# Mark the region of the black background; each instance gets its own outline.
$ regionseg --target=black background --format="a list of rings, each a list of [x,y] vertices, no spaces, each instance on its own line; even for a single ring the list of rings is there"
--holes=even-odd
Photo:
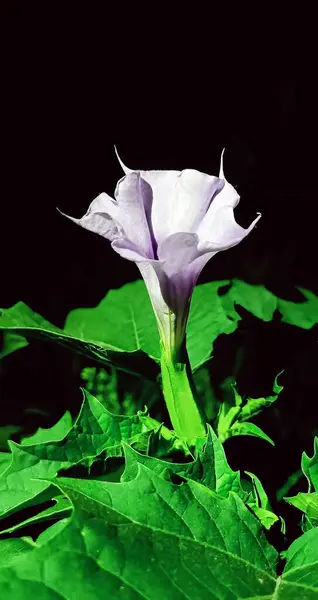
[[[20,299],[60,327],[71,308],[96,305],[109,289],[139,278],[136,266],[118,257],[102,238],[81,229],[59,215],[56,207],[73,216],[81,217],[94,197],[103,190],[111,196],[122,173],[113,149],[115,143],[124,162],[132,168],[195,169],[217,175],[221,150],[225,147],[225,170],[228,181],[236,185],[242,198],[235,219],[246,227],[259,210],[263,216],[256,229],[238,248],[216,255],[205,269],[200,281],[238,277],[253,283],[261,283],[285,299],[301,299],[294,286],[304,286],[318,293],[316,266],[317,212],[317,97],[313,51],[305,48],[299,37],[311,34],[299,24],[292,32],[286,20],[275,31],[276,15],[258,13],[240,21],[227,5],[223,16],[213,12],[183,8],[174,15],[169,7],[96,3],[7,2],[2,5],[1,34],[1,271],[0,306],[7,307]],[[248,349],[247,362],[239,380],[244,393],[270,393],[274,373],[285,367],[285,390],[276,419],[265,417],[267,432],[279,440],[275,451],[258,440],[237,441],[232,459],[242,463],[235,466],[256,471],[273,490],[299,463],[302,449],[312,450],[312,430],[318,428],[317,409],[318,389],[315,373],[317,361],[317,331],[305,332],[276,323],[263,325],[246,316],[243,331]],[[3,407],[1,422],[13,422],[29,403],[46,408],[51,420],[70,406],[78,406],[79,396],[74,395],[74,382],[68,374],[73,362],[67,351],[37,342],[5,363],[1,392]],[[221,339],[216,357],[215,378],[221,378],[223,358],[232,354]]]

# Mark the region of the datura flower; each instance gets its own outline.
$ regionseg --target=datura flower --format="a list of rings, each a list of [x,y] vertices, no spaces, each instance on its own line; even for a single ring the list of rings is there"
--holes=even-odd
[[[254,227],[260,215],[245,229],[236,223],[233,210],[237,205],[240,198],[233,186],[224,178],[222,153],[219,177],[209,175],[193,169],[177,170],[132,170],[126,167],[117,155],[125,175],[117,182],[114,199],[102,192],[90,205],[86,214],[80,219],[69,217],[77,224],[110,240],[114,250],[124,258],[136,263],[146,284],[158,324],[163,352],[172,359],[178,361],[178,355],[184,341],[186,326],[193,289],[204,266],[218,252],[226,250],[240,243]]]

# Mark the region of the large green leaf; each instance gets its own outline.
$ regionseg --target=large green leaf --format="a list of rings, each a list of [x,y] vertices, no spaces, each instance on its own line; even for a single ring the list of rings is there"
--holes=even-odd
[[[122,482],[130,481],[136,477],[139,464],[145,465],[157,474],[166,479],[173,480],[173,476],[189,479],[203,484],[223,497],[228,497],[231,492],[235,492],[248,505],[264,526],[268,529],[278,520],[277,516],[272,512],[265,492],[260,481],[255,475],[248,473],[254,483],[252,493],[247,493],[241,483],[239,472],[231,469],[226,458],[223,446],[209,424],[207,439],[198,439],[198,446],[194,460],[184,463],[168,462],[149,455],[139,453],[124,442],[125,462],[125,470],[121,478]]]
[[[7,516],[13,512],[32,506],[40,504],[52,498],[57,491],[43,479],[53,478],[60,469],[66,469],[83,462],[89,466],[97,456],[103,456],[104,461],[108,458],[122,455],[122,441],[128,441],[132,444],[137,444],[137,448],[146,451],[151,423],[142,416],[129,416],[113,415],[95,398],[88,393],[84,391],[84,400],[79,416],[71,429],[63,439],[49,439],[51,436],[46,433],[47,441],[28,445],[21,445],[10,442],[12,454],[10,464],[0,477],[0,517]]]
[[[236,321],[241,319],[235,308],[235,304],[241,306],[258,318],[267,321],[271,321],[276,310],[280,312],[282,316],[281,320],[286,323],[305,329],[309,329],[318,322],[318,297],[311,291],[300,287],[296,288],[302,295],[304,299],[303,302],[294,302],[282,299],[276,296],[262,285],[253,285],[237,279],[233,279],[230,288],[222,297],[223,306],[227,315],[231,317]]]
[[[156,322],[143,280],[124,285],[119,289],[110,291],[97,307],[74,309],[68,316],[63,330],[56,327],[35,313],[22,302],[0,312],[0,329],[16,335],[50,339],[104,363],[112,364],[131,372],[141,372],[149,377],[155,377],[157,370],[142,364],[148,355],[155,363],[160,361],[159,339]],[[194,291],[190,312],[187,333],[188,352],[192,369],[195,370],[211,357],[214,342],[220,334],[228,334],[234,332],[241,318],[236,309],[236,305],[240,305],[260,319],[270,322],[276,309],[281,312],[283,321],[308,329],[318,322],[318,299],[312,292],[299,288],[305,299],[304,303],[295,303],[278,298],[263,286],[255,286],[235,279],[231,281],[216,281],[197,286]],[[223,288],[230,284],[230,288],[221,294]]]
[[[97,308],[88,309],[76,309],[69,314],[64,329],[60,329],[32,311],[25,303],[19,302],[10,308],[0,310],[0,329],[21,334],[27,337],[31,337],[50,340],[103,363],[116,365],[130,372],[140,371],[142,363],[139,356],[142,350],[138,341],[141,334],[134,319],[134,314],[127,303],[127,285],[119,290],[111,290]],[[142,314],[145,315],[145,330],[150,332],[149,337],[149,343],[144,347],[153,359],[152,351],[159,346],[157,328],[147,294],[142,290],[142,282],[135,282],[141,284],[141,288],[135,290],[136,296],[142,304],[143,308]],[[121,320],[125,311],[129,313],[124,323],[130,320],[130,326],[127,330],[123,329]],[[117,293],[117,303],[113,303],[113,295]],[[117,334],[117,345],[113,345]],[[150,323],[146,322],[148,313]],[[134,292],[130,295],[134,298]],[[110,340],[106,339],[109,334]],[[147,312],[147,302],[149,304]],[[81,319],[85,317],[85,322]]]
[[[133,481],[119,484],[59,478],[58,485],[71,499],[75,507],[75,512],[70,522],[46,543],[14,561],[10,568],[0,569],[0,593],[6,593],[8,600],[20,598],[18,594],[28,595],[29,591],[37,592],[37,597],[95,600],[107,598],[122,598],[126,600],[153,599],[177,600],[187,598],[192,600],[265,597],[273,592],[276,582],[275,571],[277,555],[266,539],[258,522],[234,493],[224,499],[199,483],[190,481],[182,485],[176,485],[163,479],[141,464],[137,476]],[[48,591],[54,595],[44,596]]]
[[[318,593],[318,529],[309,531],[293,543],[286,553],[287,562],[281,577],[276,576],[277,554],[267,541],[259,523],[234,492],[224,499],[200,483],[191,481],[178,485],[164,479],[143,465],[139,465],[136,479],[118,484],[58,477],[57,484],[71,500],[75,508],[72,518],[61,522],[40,535],[35,545],[28,540],[0,540],[0,556],[5,555],[5,561],[0,570],[0,596],[8,600],[23,600],[31,593],[40,600],[102,600],[106,598],[130,600],[235,600],[315,600]]]
[[[139,280],[125,285],[116,290],[110,290],[97,307],[76,309],[70,312],[66,320],[64,330],[57,328],[21,302],[8,309],[2,309],[0,316],[0,328],[11,331],[17,331],[27,336],[42,337],[53,340],[103,362],[113,363],[128,370],[138,370],[138,365],[134,365],[129,354],[141,351],[156,361],[160,362],[160,350],[158,329],[147,291],[143,281]],[[222,333],[230,333],[235,330],[236,326],[232,319],[227,317],[223,309],[217,290],[228,281],[218,281],[199,286],[195,289],[191,306],[188,330],[188,352],[193,369],[197,368],[210,357],[214,340]]]

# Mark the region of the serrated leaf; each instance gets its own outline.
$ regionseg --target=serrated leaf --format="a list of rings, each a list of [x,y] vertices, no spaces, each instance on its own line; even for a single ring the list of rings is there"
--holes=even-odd
[[[148,445],[147,428],[139,416],[131,417],[111,414],[101,403],[84,390],[84,401],[79,415],[72,428],[63,440],[54,440],[47,442],[28,445],[21,445],[11,442],[12,457],[11,463],[0,477],[0,517],[7,516],[13,512],[32,505],[37,505],[52,498],[57,491],[45,481],[39,480],[53,478],[60,469],[67,469],[84,461],[89,466],[95,458],[103,453],[103,458],[122,456],[122,448],[121,444],[123,440],[138,444],[138,448],[146,450]]]
[[[224,600],[315,600],[318,592],[318,528],[305,533],[292,544],[285,554],[287,561],[282,576],[276,577],[277,554],[267,541],[258,521],[233,492],[226,499],[200,484],[190,480],[180,486],[164,479],[141,464],[135,479],[126,483],[114,484],[105,482],[58,478],[57,484],[71,499],[75,509],[71,519],[60,521],[40,535],[33,547],[28,540],[0,540],[0,556],[5,556],[5,563],[0,566],[0,595],[8,600],[22,600],[31,592],[40,600],[101,600],[105,598],[131,600]]]
[[[106,484],[99,482],[59,478],[58,484],[64,492],[68,494],[75,506],[75,518],[62,532],[59,547],[68,548],[69,568],[83,575],[95,558],[95,577],[80,582],[83,598],[88,592],[88,586],[95,580],[104,591],[95,591],[96,598],[111,597],[137,598],[176,600],[186,597],[195,600],[214,599],[233,597],[250,598],[252,592],[260,597],[270,594],[275,588],[275,570],[277,555],[266,539],[258,522],[234,493],[223,499],[199,483],[191,481],[179,486],[166,481],[140,464],[137,478],[125,484]],[[41,552],[48,556],[48,548],[57,562],[56,550],[57,538],[53,538],[49,544],[31,557],[42,565]],[[58,593],[67,596],[70,583],[66,581],[59,581]],[[49,563],[45,560],[45,572],[49,574]],[[27,573],[25,558],[22,572]],[[80,549],[81,563],[76,560]],[[54,587],[50,577],[50,588]]]
[[[255,399],[248,397],[242,397],[238,392],[234,377],[229,377],[223,382],[222,387],[224,398],[220,406],[217,418],[216,430],[219,438],[222,443],[230,437],[237,435],[252,435],[263,439],[274,445],[274,442],[257,426],[251,423],[245,422],[255,416],[265,408],[271,406],[277,399],[279,394],[283,387],[278,385],[278,378],[281,373],[276,376],[273,386],[274,395],[264,398]]]
[[[53,441],[59,441],[63,439],[68,433],[72,427],[72,418],[70,412],[66,411],[59,421],[50,428],[40,428],[31,436],[22,438],[20,442],[21,445],[31,445]]]
[[[227,462],[223,446],[220,442],[210,426],[208,424],[208,434],[202,447],[197,452],[194,460],[186,463],[172,463],[148,455],[140,454],[126,444],[124,444],[125,458],[125,469],[121,481],[125,482],[133,480],[137,475],[139,464],[145,465],[152,470],[158,475],[167,478],[171,477],[172,474],[199,482],[205,485],[210,489],[216,492],[221,496],[227,497],[232,490],[245,499],[246,495],[241,487],[239,471],[233,472]]]
[[[278,297],[261,285],[253,285],[237,279],[232,279],[230,288],[222,297],[222,303],[226,314],[237,322],[242,319],[235,309],[235,304],[241,306],[256,317],[267,322],[272,320],[276,309],[280,312],[282,316],[281,321],[305,329],[309,329],[318,323],[318,298],[312,291],[299,287],[295,288],[304,296],[304,302],[292,302]]]

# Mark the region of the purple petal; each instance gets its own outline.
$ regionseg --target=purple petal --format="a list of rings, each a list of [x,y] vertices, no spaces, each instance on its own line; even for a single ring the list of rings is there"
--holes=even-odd
[[[153,236],[150,217],[152,208],[153,198],[152,190],[150,185],[140,177],[139,173],[130,173],[121,179],[118,183],[115,192],[115,196],[118,208],[118,220],[125,234],[125,237],[132,241],[139,249],[140,254],[150,258],[154,258],[156,251],[156,244]]]
[[[188,306],[194,287],[201,272],[206,263],[216,252],[210,249],[199,250],[198,245],[199,239],[197,235],[192,233],[177,233],[172,235],[160,245],[158,251],[160,262],[153,265],[159,280],[162,294],[169,308],[175,313],[179,311],[183,312],[188,310]]]
[[[148,171],[140,170],[136,171],[151,187],[153,195],[152,206],[147,215],[148,224],[150,229],[152,223],[153,231],[151,231],[153,245],[155,240],[160,243],[171,235],[178,232],[194,232],[204,217],[214,197],[219,194],[227,182],[220,178],[208,175],[193,169],[186,169],[182,171],[160,171],[152,170]],[[133,171],[124,165],[115,149],[117,157],[125,173],[130,175]]]
[[[126,259],[132,261],[136,262],[143,261],[147,261],[147,257],[140,252],[140,248],[129,239],[122,236],[112,242],[111,247],[121,256]]]

